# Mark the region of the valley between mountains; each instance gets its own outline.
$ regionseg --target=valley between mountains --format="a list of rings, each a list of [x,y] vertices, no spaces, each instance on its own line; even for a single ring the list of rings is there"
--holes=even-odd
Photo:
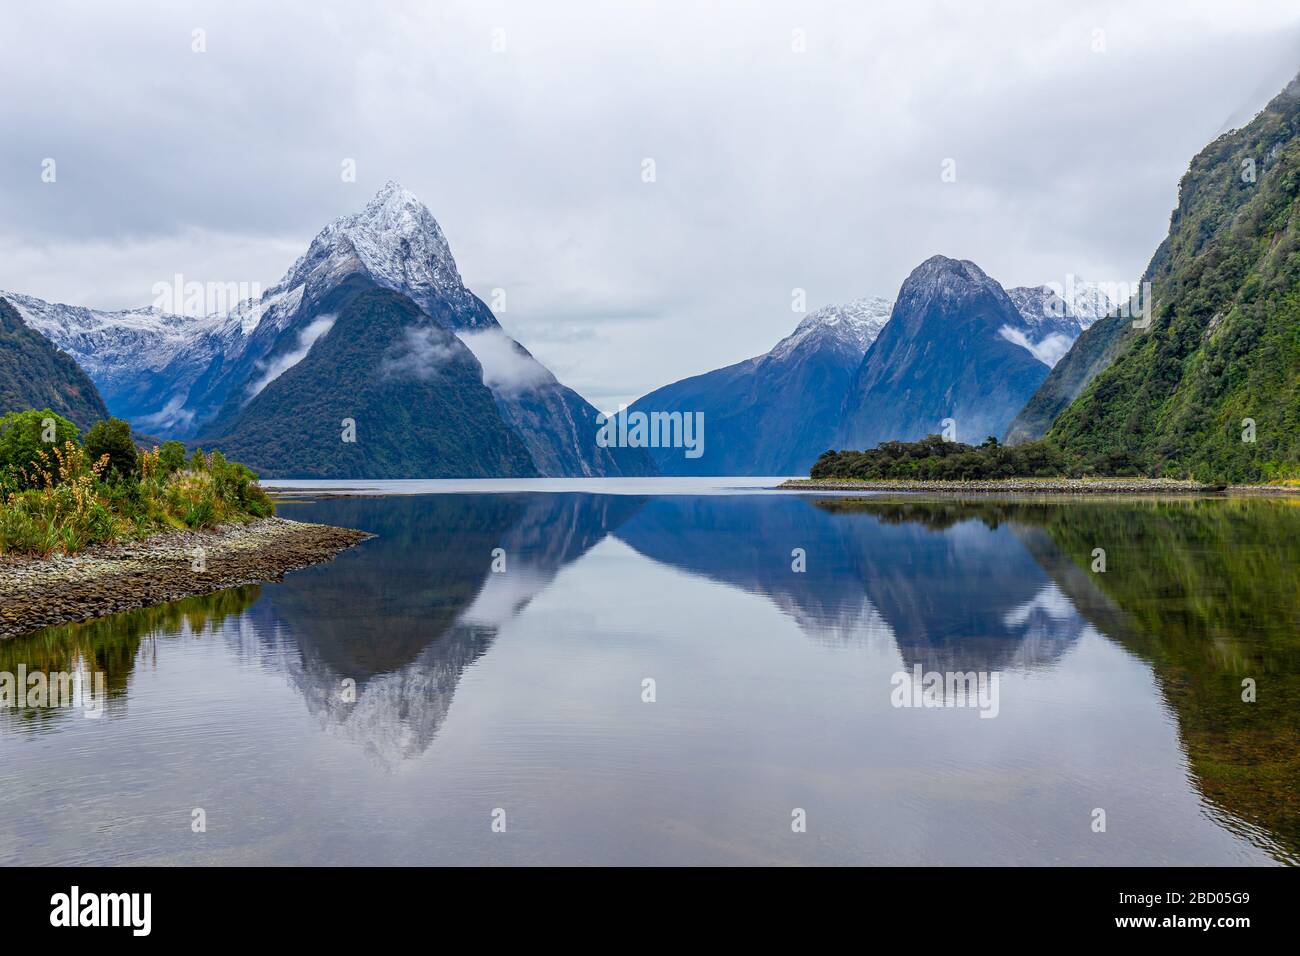
[[[10,324],[48,339],[50,356],[72,357],[97,388],[109,413],[129,421],[138,434],[220,449],[268,477],[625,477],[655,475],[777,475],[806,473],[818,456],[838,443],[924,436],[955,412],[975,430],[1000,434],[1079,335],[1110,306],[1086,285],[1067,303],[1046,288],[1003,289],[973,264],[936,256],[922,264],[904,284],[897,303],[877,295],[814,310],[766,354],[665,386],[639,399],[630,409],[704,414],[708,437],[703,456],[687,459],[678,448],[600,447],[597,409],[563,384],[504,330],[485,303],[463,285],[446,239],[432,214],[413,194],[391,181],[360,212],[328,224],[278,284],[225,314],[192,319],[151,309],[111,312],[49,303],[21,293],[4,292]],[[72,401],[76,388],[66,386],[67,404],[50,391],[41,403],[84,423],[96,418]],[[356,422],[357,442],[340,441],[343,419]]]
[[[1251,123],[1210,143],[1190,164],[1165,238],[1140,281],[1091,283],[1068,276],[1041,286],[1005,288],[972,261],[933,255],[917,265],[891,299],[873,295],[806,313],[770,351],[660,387],[621,410],[600,410],[564,384],[504,329],[491,309],[462,280],[448,241],[429,209],[401,185],[389,181],[360,211],[328,223],[274,287],[221,313],[195,319],[146,308],[114,312],[47,302],[16,290],[0,293],[0,412],[47,407],[83,427],[109,414],[128,421],[142,444],[168,438],[230,454],[265,477],[338,478],[746,476],[807,474],[828,450],[858,450],[940,434],[952,449],[1049,444],[1044,460],[1065,472],[1256,482],[1300,477],[1300,212],[1300,82],[1293,81]],[[674,441],[617,443],[596,440],[607,416],[700,416],[704,436],[699,454],[685,455]],[[1259,173],[1247,181],[1237,173],[1247,159]]]

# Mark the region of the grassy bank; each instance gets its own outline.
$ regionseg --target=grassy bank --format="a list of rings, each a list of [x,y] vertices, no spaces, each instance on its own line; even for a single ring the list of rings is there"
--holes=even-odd
[[[48,410],[11,413],[0,418],[0,553],[46,557],[58,553],[72,555],[98,544],[141,539],[168,529],[206,530],[230,522],[242,523],[274,515],[274,505],[257,483],[257,476],[245,466],[225,460],[219,452],[186,454],[184,446],[174,440],[144,452],[136,448],[126,423],[113,419],[93,425],[83,438],[73,424]]]

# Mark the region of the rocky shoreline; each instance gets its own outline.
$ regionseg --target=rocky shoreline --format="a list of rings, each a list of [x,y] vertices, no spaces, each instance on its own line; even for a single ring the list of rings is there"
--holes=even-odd
[[[268,517],[243,525],[230,525],[209,531],[168,531],[140,541],[120,542],[91,549],[78,555],[43,558],[10,555],[0,556],[0,640],[50,626],[78,621],[242,585],[282,580],[288,572],[328,560],[372,535],[362,531]]]
[[[789,490],[931,492],[949,494],[996,494],[1105,495],[1204,494],[1299,495],[1300,488],[1284,486],[1234,486],[1169,479],[1136,478],[1014,478],[963,481],[816,479],[789,479],[777,487]]]

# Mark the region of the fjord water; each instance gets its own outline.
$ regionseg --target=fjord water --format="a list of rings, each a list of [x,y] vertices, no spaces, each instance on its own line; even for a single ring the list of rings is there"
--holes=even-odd
[[[377,538],[287,579],[56,629],[0,645],[0,671],[71,669],[78,661],[106,674],[107,702],[98,720],[74,710],[0,709],[0,863],[363,864],[379,863],[1266,864],[1300,860],[1300,515],[1291,501],[1225,499],[941,500],[761,494],[715,488],[656,495],[644,482],[628,493],[510,490],[284,502],[282,516],[369,529]],[[997,707],[896,707],[894,675],[916,669],[998,675]],[[1093,572],[1094,548],[1105,549],[1106,571]],[[806,814],[806,833],[792,831],[795,809]],[[1255,702],[1241,700],[1245,680],[1254,681]]]

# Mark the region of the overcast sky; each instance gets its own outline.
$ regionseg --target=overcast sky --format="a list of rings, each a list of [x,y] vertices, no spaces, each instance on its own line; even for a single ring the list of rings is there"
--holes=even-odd
[[[809,309],[874,293],[892,298],[911,269],[933,253],[972,259],[1003,285],[1136,279],[1166,230],[1179,178],[1202,145],[1253,116],[1300,68],[1300,2],[1166,2],[810,3],[598,2],[346,3],[42,3],[7,5],[0,28],[0,287],[99,309],[148,305],[154,284],[179,272],[188,280],[274,284],[328,220],[359,208],[389,178],[420,195],[443,227],[467,284],[485,300],[497,286],[508,292],[501,323],[565,381],[603,409],[671,381],[764,352],[797,323],[790,290],[806,288]],[[41,182],[43,159],[56,159],[57,182]],[[357,182],[342,182],[341,164],[355,158]],[[655,182],[643,182],[643,160],[655,160]],[[955,161],[956,182],[942,179],[946,159]],[[207,52],[192,51],[201,28]]]

